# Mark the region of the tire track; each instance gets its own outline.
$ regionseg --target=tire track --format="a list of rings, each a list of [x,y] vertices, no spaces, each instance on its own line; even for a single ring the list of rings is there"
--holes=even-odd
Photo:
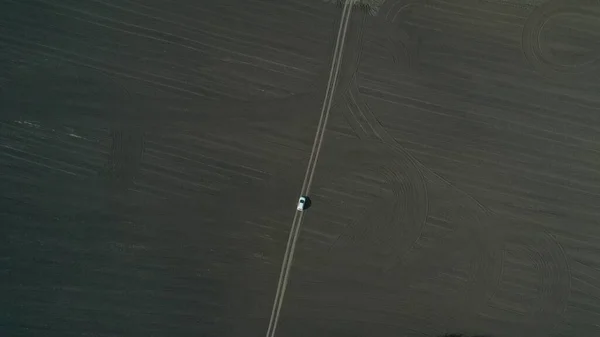
[[[537,256],[540,262],[541,268],[537,271],[542,277],[540,293],[540,298],[534,313],[534,318],[539,322],[550,323],[545,333],[541,334],[546,336],[555,331],[562,322],[570,296],[571,278],[571,273],[568,259],[562,246],[551,233],[546,233]],[[540,332],[536,325],[536,331]]]
[[[349,92],[349,96],[350,103],[348,103],[350,114],[346,114],[346,119],[351,121],[351,126],[360,139],[376,139],[386,144],[396,152],[398,156],[403,156],[414,165],[419,172],[421,176],[425,176],[425,172],[432,175],[465,194],[477,204],[479,208],[487,210],[482,204],[467,193],[461,190],[439,175],[429,169],[411,154],[391,136],[371,111],[367,103],[362,100],[360,91],[358,87],[356,75],[351,84],[351,88]],[[352,113],[357,110],[360,113]],[[372,133],[366,131],[371,129]],[[356,118],[357,115],[362,118]]]
[[[402,165],[394,165],[388,166],[384,173],[386,177],[386,183],[390,185],[394,193],[394,200],[396,200],[389,222],[391,224],[396,224],[403,223],[408,224],[407,228],[399,235],[403,239],[404,243],[395,245],[393,249],[393,253],[387,253],[390,257],[385,266],[385,270],[391,269],[406,254],[413,248],[415,243],[419,240],[422,234],[423,227],[429,214],[429,203],[427,186],[425,181],[420,179],[418,172],[412,172],[408,174],[409,168]],[[378,223],[378,218],[374,220]],[[377,214],[386,214],[383,212]],[[401,171],[403,175],[399,175]]]
[[[471,257],[465,299],[465,309],[462,314],[463,319],[467,322],[474,317],[477,317],[483,309],[489,305],[499,286],[504,272],[503,263],[504,263],[503,242],[502,238],[504,233],[499,229],[501,225],[494,214],[487,210],[482,210],[478,221],[478,225],[473,228],[474,235],[477,239],[470,241],[470,255]]]
[[[465,306],[473,308],[472,314],[476,313],[475,308],[479,308],[490,300],[501,281],[503,254],[500,250],[501,244],[497,243],[498,238],[488,233],[481,233],[484,229],[476,229],[478,239],[468,241],[481,243],[477,249],[472,249],[471,253],[474,258],[471,262],[472,266],[469,278],[469,303]],[[538,308],[534,316],[560,316],[564,310],[565,296],[561,287],[566,277],[555,271],[556,268],[546,264],[537,268],[550,276],[544,276]],[[420,265],[428,261],[437,260],[441,264],[452,261],[441,252],[452,250],[452,244],[448,243],[419,258],[420,262],[413,265]],[[463,196],[468,196],[482,215],[493,216],[494,214],[469,195],[463,192]],[[566,264],[556,257],[564,253],[552,253],[553,265],[563,266]],[[454,186],[442,178],[437,176],[447,186]],[[432,173],[426,167],[422,168],[428,173]],[[552,295],[554,290],[559,292],[556,296]],[[556,307],[556,303],[563,303],[562,306]],[[405,265],[398,269],[407,270]],[[405,281],[404,285],[408,286],[409,282]],[[362,127],[362,131],[368,127]],[[561,269],[565,267],[556,267]]]
[[[408,250],[405,254],[392,269],[388,270],[386,278],[403,280],[400,284],[395,284],[396,288],[402,287],[407,288],[412,283],[421,278],[434,277],[442,266],[449,265],[461,254],[468,254],[470,262],[464,308],[458,315],[463,319],[467,320],[477,313],[477,309],[485,306],[493,296],[502,276],[502,267],[503,255],[501,250],[502,244],[494,230],[489,226],[484,224],[496,218],[495,214],[468,193],[457,187],[424,165],[393,139],[373,114],[368,105],[360,100],[360,93],[355,77],[348,95],[350,109],[346,118],[352,122],[353,128],[360,139],[372,139],[381,141],[393,151],[396,157],[405,158],[405,162],[413,168],[422,181],[426,181],[428,186],[433,183],[453,190],[461,195],[449,199],[454,200],[465,198],[460,204],[464,206],[471,204],[469,212],[473,214],[472,225],[468,225],[469,221],[465,221],[465,227],[435,247],[424,251]],[[436,261],[435,266],[426,274],[419,273],[419,266],[427,265],[431,261]],[[457,251],[455,247],[464,245],[464,242],[472,242],[467,247]],[[409,276],[404,275],[409,271],[414,269],[415,275]],[[430,188],[430,195],[436,195],[435,189]],[[431,200],[427,200],[427,204],[432,204]],[[420,235],[415,242],[419,243]],[[463,218],[455,221],[462,222]],[[416,257],[410,255],[420,254]],[[433,211],[429,210],[428,215]]]
[[[575,331],[580,331],[583,327],[587,331],[598,331],[597,319],[598,311],[597,306],[592,304],[600,299],[600,288],[598,284],[600,276],[597,259],[598,249],[596,243],[597,235],[587,235],[585,234],[576,234],[577,237],[571,237],[566,240],[570,241],[568,252],[572,263],[572,292],[567,313],[568,322],[564,330],[573,331],[564,335],[576,335]]]
[[[600,15],[600,3],[596,0],[549,0],[534,10],[527,20],[523,28],[522,39],[522,50],[525,57],[532,67],[543,76],[552,79],[566,79],[570,77],[583,78],[587,77],[594,78],[597,74],[600,64],[600,55],[596,55],[596,58],[583,65],[562,65],[557,63],[548,53],[547,46],[544,46],[541,37],[542,32],[548,21],[554,17],[567,14],[573,14],[581,16],[587,16]],[[600,51],[597,47],[596,52]]]
[[[328,144],[328,148],[323,155],[323,162],[320,162],[320,172],[318,180],[327,183],[318,185],[317,189],[312,192],[314,198],[335,199],[338,206],[344,209],[334,214],[352,214],[358,209],[363,207],[363,202],[371,203],[372,196],[368,195],[374,190],[370,189],[363,195],[359,196],[344,192],[347,182],[356,182],[360,180],[365,180],[365,175],[369,176],[367,180],[372,181],[372,173],[376,173],[381,179],[382,171],[377,169],[380,164],[369,162],[356,162],[356,156],[363,154],[371,154],[370,149],[362,144],[348,144],[346,139],[339,143],[333,138]],[[283,166],[264,181],[258,181],[249,186],[240,189],[236,188],[221,193],[224,198],[216,203],[223,203],[232,204],[232,200],[224,201],[233,196],[237,200],[258,200],[257,196],[266,195],[281,195],[290,194],[295,188],[289,185],[291,178],[301,173],[297,165]],[[240,212],[246,214],[242,216],[229,215],[240,218],[236,221],[251,218],[259,218],[269,210],[287,208],[283,202],[284,198],[263,198],[264,206],[249,205]],[[336,249],[333,241],[326,246],[330,251]],[[341,206],[335,196],[341,197],[346,203]],[[327,217],[331,212],[327,211],[323,216]],[[312,211],[318,212],[320,210],[316,209]],[[385,184],[380,183],[385,189]],[[332,193],[335,197],[329,197]]]
[[[354,7],[357,10],[361,11],[365,11],[370,14],[375,15],[381,6],[386,0],[355,0]],[[347,0],[321,0],[321,1],[334,4],[341,9],[346,1]]]
[[[359,138],[365,140],[377,140],[382,142],[388,146],[395,154],[395,158],[403,158],[400,171],[405,171],[412,170],[415,174],[414,180],[420,181],[421,189],[426,191],[425,182],[425,174],[432,175],[436,178],[444,181],[447,185],[455,187],[451,183],[432,172],[419,162],[391,137],[373,114],[368,105],[362,100],[357,81],[357,74],[355,73],[350,84],[349,90],[345,94],[347,109],[343,110],[346,119]],[[489,280],[485,275],[495,263],[498,258],[497,253],[491,252],[487,254],[474,254],[478,259],[473,262],[473,270],[469,281],[475,284],[482,282],[485,284],[492,283],[497,283],[497,276],[495,280]],[[394,19],[405,10],[409,7],[419,2],[402,3],[404,2],[396,2],[389,8],[385,8],[383,12],[389,17],[394,13]],[[487,214],[490,212],[480,203],[469,195],[463,192],[466,195],[475,203],[477,208]],[[401,257],[401,253],[394,262],[388,260],[386,270],[393,267]],[[425,199],[420,199],[425,205],[429,205],[426,192]],[[474,291],[481,291],[485,286],[473,287]],[[424,217],[415,221],[420,221],[422,226],[426,220],[427,216]],[[398,215],[391,215],[391,219],[398,218]],[[420,236],[420,232],[413,243],[417,241]],[[407,254],[411,248],[410,248],[403,254]],[[400,3],[402,7],[396,8]],[[380,220],[374,218],[374,222]],[[486,243],[491,240],[485,240]]]
[[[406,287],[419,280],[424,280],[432,278],[450,266],[461,264],[467,275],[464,285],[465,296],[461,307],[456,308],[456,318],[467,320],[478,313],[477,309],[487,304],[488,299],[493,295],[494,286],[498,284],[502,272],[501,267],[501,247],[502,237],[493,223],[491,214],[460,192],[432,176],[429,180],[430,200],[431,204],[423,234],[424,238],[423,242],[418,241],[414,246],[399,263],[397,268],[388,272],[393,278],[403,280],[399,283]],[[444,224],[444,230],[439,229],[440,224]],[[422,266],[431,267],[424,271]],[[415,274],[407,277],[406,273]]]
[[[348,96],[350,100],[349,106],[352,106],[351,110],[361,112],[358,114],[347,114],[346,119],[352,121],[351,128],[354,124],[354,129],[359,139],[374,139],[382,142],[395,151],[397,156],[406,158],[405,160],[410,163],[424,180],[425,173],[432,175],[465,194],[482,209],[487,210],[487,208],[469,194],[463,191],[439,175],[429,169],[411,154],[390,135],[373,113],[367,103],[361,98],[361,94],[358,85],[356,75],[352,80]],[[363,121],[367,126],[361,123],[361,119],[355,119],[355,115],[360,115]],[[366,132],[362,130],[372,130],[372,133]]]
[[[354,292],[352,300],[331,299],[344,302],[344,307],[351,307],[351,303],[360,303],[361,308],[367,306],[390,308],[400,316],[414,317],[414,308],[427,307],[428,300],[421,302],[424,298],[414,295],[415,287],[431,296],[432,306],[426,310],[428,317],[435,317],[436,320],[459,326],[470,321],[480,312],[476,310],[487,304],[498,274],[501,274],[501,257],[489,253],[493,256],[479,256],[486,251],[482,250],[488,243],[497,244],[502,241],[500,237],[487,234],[497,232],[492,226],[481,226],[482,223],[490,221],[483,212],[477,212],[477,206],[460,193],[438,181],[436,185],[427,184],[432,203],[427,212],[427,222],[420,235],[411,237],[416,239],[407,251],[399,251],[401,258],[397,259],[391,254],[384,254],[396,263],[387,269],[381,268],[376,263],[386,250],[385,241],[370,240],[382,246],[374,245],[357,246],[350,243],[346,250],[350,252],[357,251],[354,255],[340,250],[344,263],[337,263],[330,277],[339,282],[355,284],[359,287],[367,287],[372,290]],[[448,280],[465,279],[451,289],[453,293],[459,291],[460,300],[453,299],[451,322],[445,309],[439,306],[439,298],[450,289],[431,285],[434,279],[444,279]],[[391,234],[388,241],[412,241]],[[367,237],[372,234],[369,230],[356,233],[357,238]],[[447,228],[442,229],[434,222],[443,222]],[[402,308],[412,308],[405,311],[398,307],[399,302],[403,303]],[[382,227],[371,229],[376,234]],[[371,255],[372,259],[366,259],[361,255]],[[380,291],[384,293],[381,298],[376,296]],[[455,207],[456,203],[464,206],[459,208]],[[386,211],[385,207],[380,207],[380,211]],[[368,224],[376,225],[375,220]]]
[[[489,304],[501,283],[504,273],[503,237],[489,226],[477,225],[461,229],[449,239],[424,254],[415,251],[416,257],[409,251],[407,256],[393,272],[402,273],[404,278],[410,268],[418,268],[430,261],[436,261],[436,266],[443,266],[451,263],[456,252],[453,246],[467,242],[474,242],[465,252],[471,256],[465,308],[472,308],[464,312],[467,316],[477,314],[479,309]],[[373,139],[381,141],[397,151],[397,155],[408,157],[419,170],[422,176],[432,176],[428,179],[429,185],[435,180],[453,190],[468,199],[463,201],[463,205],[470,203],[474,206],[469,212],[475,215],[470,221],[458,220],[467,223],[479,224],[487,222],[492,224],[500,220],[497,216],[474,198],[430,170],[419,162],[389,135],[369,109],[368,105],[360,100],[360,93],[355,75],[351,88],[346,94],[346,118],[359,139]],[[539,325],[545,320],[556,322],[563,314],[568,296],[568,263],[561,247],[548,233],[539,252],[536,256],[538,273],[542,275],[539,298],[532,314]],[[403,279],[403,286],[409,286],[417,277],[408,275],[409,280]],[[391,9],[386,9],[388,13],[398,13],[402,10],[394,12],[392,9],[403,2],[392,3]],[[554,325],[543,331],[550,333]],[[435,189],[430,188],[433,195]],[[403,5],[402,9],[410,5]]]
[[[405,29],[399,28],[399,22],[405,20],[410,14],[411,7],[428,5],[430,0],[423,1],[419,0],[387,0],[383,5],[381,9],[381,13],[384,20],[378,29],[384,33],[386,39],[385,46],[392,55],[393,62],[397,65],[405,65],[410,69],[414,67],[418,59],[419,43],[419,38],[408,33]]]
[[[452,184],[427,168],[403,148],[385,129],[371,111],[367,103],[362,100],[357,81],[356,72],[345,95],[347,109],[343,110],[346,120],[359,139],[380,141],[390,148],[395,154],[394,158],[403,158],[400,171],[405,173],[409,167],[414,173],[413,181],[420,181],[421,190],[427,191],[426,182],[437,181],[456,190],[468,199],[466,203],[472,203],[474,207],[472,211],[481,215],[475,217],[476,221],[487,219],[492,215],[488,209],[467,193],[457,188]],[[468,250],[471,256],[470,270],[468,280],[469,303],[464,308],[476,308],[484,305],[492,295],[489,289],[498,284],[502,273],[501,268],[502,255],[493,237],[482,228],[476,226],[466,233],[460,234],[458,238],[473,235],[478,238],[474,242],[482,243]],[[400,1],[391,3],[387,2],[382,10],[388,24],[386,30],[389,35],[394,36],[393,23],[406,12],[409,7],[422,4],[422,2],[414,1],[407,2]],[[404,257],[410,255],[415,243],[420,240],[422,227],[405,251],[397,255],[392,254],[392,261],[388,261],[386,269],[387,273],[404,270],[402,263]],[[460,241],[452,240],[418,259],[424,263],[433,259],[443,259],[453,255],[446,252],[453,250],[452,244]],[[408,37],[404,32],[404,42],[396,45],[390,43],[387,47],[393,50],[398,46],[403,50],[414,50],[414,44],[409,46]],[[405,51],[406,57],[401,61],[410,66],[414,65],[416,55]],[[421,227],[426,222],[430,211],[426,205],[424,216],[419,218],[412,214],[413,221],[421,222]],[[427,192],[420,197],[412,195],[413,200],[421,200],[416,204],[429,205]],[[399,203],[395,201],[394,212],[390,218],[397,222],[398,217],[394,213],[403,211]],[[401,195],[409,190],[395,190],[394,198],[401,200]],[[378,223],[385,219],[374,219],[368,223]],[[395,63],[400,62],[400,57],[394,56]],[[374,214],[385,214],[385,212],[378,210]],[[403,204],[406,209],[416,208]],[[474,313],[474,309],[469,313],[465,313],[470,315]],[[391,37],[387,41],[394,41]],[[411,284],[408,280],[405,285]],[[432,177],[426,179],[426,175]]]
[[[328,120],[339,73],[340,65],[342,59],[348,26],[353,8],[354,0],[346,2],[343,9],[338,32],[336,39],[336,47],[334,53],[324,100],[321,110],[321,114],[309,160],[300,193],[300,196],[305,195],[309,195],[324,136]],[[303,213],[296,211],[292,224],[285,252],[275,298],[267,332],[267,337],[274,337],[276,330],[285,293],[289,280],[289,274],[293,260],[296,245],[303,218]]]
[[[560,325],[563,321],[570,295],[571,283],[571,274],[569,262],[563,247],[550,232],[544,231],[542,236],[537,233],[522,233],[517,237],[506,237],[507,241],[515,248],[504,252],[508,254],[520,253],[525,259],[533,264],[533,268],[539,280],[536,284],[536,298],[533,302],[528,312],[529,320],[523,323],[524,332],[528,335],[535,336],[547,336],[558,330]],[[503,285],[502,279],[498,289],[502,291]],[[490,306],[496,302],[492,299]],[[504,303],[511,300],[503,299]],[[518,262],[523,263],[523,259]],[[511,292],[508,288],[506,291]]]
[[[377,164],[377,159],[373,159],[353,169],[354,172],[362,172],[383,179],[382,189],[390,189],[391,197],[388,202],[384,200],[373,203],[371,207],[366,208],[362,215],[349,224],[329,249],[334,253],[345,248],[359,252],[359,256],[374,254],[378,256],[378,263],[382,271],[391,269],[409,251],[420,236],[428,211],[428,205],[427,188],[425,183],[411,167],[397,160],[390,160],[384,164]],[[374,153],[359,153],[355,154],[363,159]],[[381,155],[385,158],[389,152],[385,151]]]

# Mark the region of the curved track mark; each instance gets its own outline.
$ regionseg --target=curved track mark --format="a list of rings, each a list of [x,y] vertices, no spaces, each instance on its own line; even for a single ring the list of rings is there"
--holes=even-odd
[[[473,317],[479,314],[481,309],[488,305],[495,292],[498,288],[500,284],[504,270],[503,265],[504,261],[503,246],[503,236],[493,220],[493,214],[486,212],[480,215],[484,218],[479,220],[479,225],[472,228],[478,239],[470,242],[471,246],[470,254],[471,258],[465,306],[467,318]]]
[[[539,298],[533,313],[532,329],[539,333],[539,326],[546,325],[546,331],[542,331],[540,335],[548,335],[554,331],[562,320],[570,295],[570,288],[571,276],[569,264],[564,250],[556,238],[549,233],[544,233],[544,237],[539,242],[540,248],[534,248],[535,255],[533,255],[539,276],[541,276],[539,292]]]
[[[411,249],[420,236],[428,211],[428,197],[426,184],[409,166],[396,160],[391,160],[383,165],[369,165],[365,167],[355,169],[354,172],[367,172],[383,179],[383,187],[391,190],[392,196],[390,200],[385,200],[376,201],[375,207],[370,207],[358,218],[347,226],[345,231],[332,246],[331,251],[343,247],[349,247],[360,252],[360,256],[371,257],[377,256],[377,263],[382,270],[389,270]],[[357,250],[357,246],[362,248]]]
[[[530,318],[524,324],[525,334],[532,336],[549,336],[558,329],[563,320],[570,296],[571,286],[571,272],[568,258],[562,246],[551,233],[544,231],[540,233],[515,233],[518,237],[511,241],[519,246],[515,249],[520,251],[528,261],[532,263],[538,277],[537,288],[537,295],[529,312]],[[498,286],[502,288],[502,280]],[[533,237],[529,239],[524,236]]]
[[[534,10],[527,20],[523,28],[522,37],[522,50],[528,62],[543,76],[550,78],[563,78],[576,75],[577,77],[588,76],[597,76],[597,71],[600,65],[600,55],[595,59],[583,65],[564,65],[558,64],[548,52],[543,44],[541,36],[547,22],[554,17],[566,14],[572,14],[584,16],[589,16],[593,13],[600,13],[600,1],[596,0],[550,0]]]
[[[419,256],[419,262],[438,261],[439,255],[450,254],[449,262],[454,261],[453,254],[462,254],[460,260],[468,260],[467,275],[465,290],[464,303],[461,309],[465,319],[478,313],[477,309],[486,304],[492,295],[491,291],[499,284],[502,271],[501,265],[502,257],[501,253],[502,239],[501,233],[498,227],[494,226],[492,214],[475,202],[470,198],[442,180],[438,180],[438,185],[441,190],[437,190],[432,186],[432,191],[440,201],[442,207],[431,211],[431,215],[443,220],[454,230],[441,240],[440,244],[428,249],[423,256]],[[448,267],[438,262],[435,266]],[[434,176],[432,183],[436,180]]]
[[[426,174],[430,174],[468,199],[473,203],[477,226],[465,226],[438,246],[426,250],[425,254],[419,252],[411,253],[412,249],[407,250],[405,254],[411,255],[409,259],[402,259],[402,264],[393,268],[392,272],[403,273],[402,284],[408,286],[415,280],[424,276],[411,274],[412,268],[416,270],[429,261],[436,261],[436,265],[441,266],[451,262],[457,253],[456,248],[464,240],[475,243],[467,250],[471,258],[468,285],[465,307],[473,309],[467,314],[475,314],[477,309],[487,304],[500,285],[504,271],[504,260],[503,241],[500,234],[490,230],[490,226],[480,226],[479,224],[491,221],[495,214],[467,192],[460,189],[422,164],[393,139],[370,110],[368,104],[362,100],[355,73],[349,88],[345,95],[347,109],[343,110],[347,121],[359,139],[380,141],[390,147],[395,152],[397,157],[404,158],[415,170],[424,182]],[[547,234],[543,242],[542,252],[536,253],[537,267],[542,276],[539,300],[533,314],[537,323],[544,321],[558,322],[564,312],[569,295],[570,280],[568,264],[563,250],[550,234]],[[408,4],[398,1],[383,9],[387,19],[393,21],[404,10],[417,2],[412,2]],[[403,193],[411,194],[405,190],[398,188],[397,184],[392,184],[395,198],[400,200]],[[401,202],[393,201],[394,212],[407,206]],[[380,216],[386,214],[384,210],[376,210]],[[536,20],[534,16],[528,21],[530,25]],[[552,324],[546,332],[550,332],[556,324]],[[386,173],[393,176],[393,172]],[[431,272],[436,272],[434,267]]]
[[[403,224],[398,235],[399,240],[395,241],[393,237],[389,237],[388,240],[393,240],[387,254],[389,256],[386,260],[384,266],[384,271],[391,269],[412,249],[421,236],[424,225],[428,216],[429,208],[428,192],[426,183],[418,171],[410,173],[410,171],[406,165],[396,165],[393,161],[391,164],[383,168],[386,179],[386,183],[390,185],[394,194],[394,208],[388,219],[390,226],[396,226]],[[384,212],[374,214],[378,217],[383,216]],[[379,221],[376,217],[374,221]],[[402,168],[401,172],[398,168]]]
[[[379,28],[384,34],[386,39],[385,46],[392,55],[394,64],[399,65],[405,65],[410,68],[414,66],[418,57],[418,37],[411,36],[408,32],[398,27],[399,22],[405,20],[410,13],[411,8],[415,6],[420,6],[427,5],[429,1],[409,0],[399,0],[395,1],[386,1],[381,8],[381,12],[384,19]]]
[[[473,203],[474,208],[471,210],[479,221],[474,222],[485,223],[493,214],[490,210],[468,193],[460,189],[445,179],[429,169],[415,158],[392,137],[373,114],[367,103],[362,100],[355,76],[350,89],[346,94],[348,109],[343,111],[347,120],[359,139],[380,141],[389,147],[395,155],[394,159],[403,158],[400,171],[404,173],[412,169],[414,181],[433,181],[438,180],[467,198],[466,203]],[[459,237],[470,237],[467,242],[476,242],[469,249],[469,253],[472,258],[468,284],[468,292],[466,308],[473,308],[468,314],[473,314],[474,308],[483,306],[492,295],[491,291],[500,281],[502,256],[498,237],[492,235],[489,226],[478,225],[469,229],[468,232],[458,233]],[[454,255],[447,252],[455,250],[456,241],[453,239],[419,257],[420,264],[433,260],[447,259],[449,263]],[[408,249],[397,256],[395,261],[402,261],[404,256],[411,254],[412,248],[419,238],[418,236],[410,245]],[[388,262],[385,270],[389,272],[396,264]],[[395,198],[402,199],[395,188]],[[375,210],[379,214],[385,214],[383,210]],[[369,223],[374,223],[381,220],[374,219]],[[426,179],[427,175],[431,175],[431,179]],[[403,206],[409,208],[408,204]],[[427,191],[426,186],[423,190]]]
[[[425,172],[431,174],[438,178],[470,198],[477,204],[480,209],[487,213],[491,211],[467,192],[457,187],[447,180],[431,170],[419,161],[396,141],[387,131],[373,113],[366,102],[363,101],[357,82],[356,75],[353,79],[348,95],[350,99],[347,104],[353,108],[346,113],[346,119],[351,121],[350,125],[357,134],[360,139],[377,139],[386,144],[396,152],[398,156],[407,158],[416,168],[420,173],[418,174],[424,178]],[[356,116],[361,116],[361,118],[356,118]]]
[[[392,187],[395,199],[391,216],[386,216],[387,211],[378,207],[360,221],[370,224],[390,223],[389,227],[401,223],[419,225],[419,230],[411,233],[412,227],[408,227],[406,237],[391,236],[400,243],[392,250],[378,238],[389,233],[379,228],[371,228],[371,232],[377,233],[368,235],[354,223],[351,232],[356,233],[351,237],[371,240],[370,244],[382,249],[386,257],[384,271],[388,273],[400,272],[406,267],[411,266],[415,267],[428,261],[444,261],[451,262],[454,254],[449,252],[455,251],[460,239],[466,238],[471,242],[477,242],[467,250],[471,259],[465,310],[470,310],[467,315],[473,315],[477,307],[484,306],[492,295],[491,291],[499,284],[502,271],[502,252],[498,238],[491,235],[490,228],[479,226],[463,229],[467,232],[457,232],[458,238],[451,239],[419,256],[418,263],[410,263],[403,260],[413,252],[414,244],[420,240],[422,228],[427,218],[429,201],[427,196],[426,175],[431,175],[433,180],[439,180],[468,198],[473,204],[476,218],[485,222],[493,213],[472,196],[429,169],[415,158],[391,136],[372,112],[369,105],[362,99],[357,80],[356,72],[345,95],[347,109],[343,109],[344,117],[359,139],[383,142],[394,154],[395,160],[403,159],[395,168],[385,172]],[[392,23],[402,15],[411,6],[423,3],[414,1],[408,3],[399,1],[384,9],[385,17]],[[405,180],[392,177],[406,176],[406,172],[411,172],[409,181],[413,185],[405,185]],[[407,204],[407,195],[414,200],[421,200],[414,205]],[[423,197],[414,192],[424,190]],[[423,205],[427,206],[423,212],[418,208]],[[406,63],[412,64],[411,58],[407,57]],[[399,45],[408,50],[408,44]],[[425,216],[420,219],[417,214]],[[414,184],[421,185],[417,189]],[[398,212],[404,213],[399,217]],[[396,174],[402,172],[401,176]],[[409,285],[410,281],[404,285]]]
[[[469,256],[471,266],[468,279],[469,295],[484,295],[484,289],[490,282],[489,272],[496,263],[490,259],[478,256],[484,252],[478,250],[483,245],[473,245],[472,242],[491,242],[491,237],[486,238],[486,233],[475,226],[471,225],[479,215],[466,212],[466,217],[459,212],[444,219],[455,227],[453,231],[443,237],[435,239],[436,244],[431,248],[423,247],[409,251],[406,256],[397,267],[390,271],[394,279],[399,281],[403,287],[408,287],[416,281],[434,278],[440,271],[454,264],[458,261],[464,261],[464,255]],[[464,299],[469,302],[483,301],[486,297],[475,299]]]
[[[429,3],[429,0],[421,1],[423,0],[388,0],[380,7],[380,12],[385,20],[385,21],[390,22],[394,22],[397,20],[404,19],[406,15],[412,6],[419,5],[425,5]]]
[[[455,189],[471,200],[477,206],[477,212],[487,215],[492,215],[491,211],[468,193],[460,189],[445,179],[429,169],[415,158],[405,149],[399,144],[395,140],[382,125],[369,108],[368,104],[361,99],[360,93],[355,76],[352,81],[350,90],[346,93],[348,110],[344,110],[346,119],[350,122],[350,125],[360,139],[371,140],[379,140],[388,146],[395,154],[395,158],[404,158],[403,170],[412,167],[418,180],[425,182],[425,175],[429,174]],[[474,277],[473,282],[480,282],[474,281],[485,277],[480,273],[487,268],[483,260],[474,263]],[[498,253],[491,250],[488,255],[482,254],[477,256],[483,259],[487,258],[498,259]],[[498,281],[485,281],[494,283]]]

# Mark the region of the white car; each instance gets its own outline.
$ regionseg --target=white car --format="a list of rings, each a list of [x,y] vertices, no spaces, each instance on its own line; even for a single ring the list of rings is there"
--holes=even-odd
[[[309,208],[311,204],[311,201],[309,197],[307,196],[301,196],[299,199],[297,206],[297,210],[300,211],[301,211],[305,210]]]

